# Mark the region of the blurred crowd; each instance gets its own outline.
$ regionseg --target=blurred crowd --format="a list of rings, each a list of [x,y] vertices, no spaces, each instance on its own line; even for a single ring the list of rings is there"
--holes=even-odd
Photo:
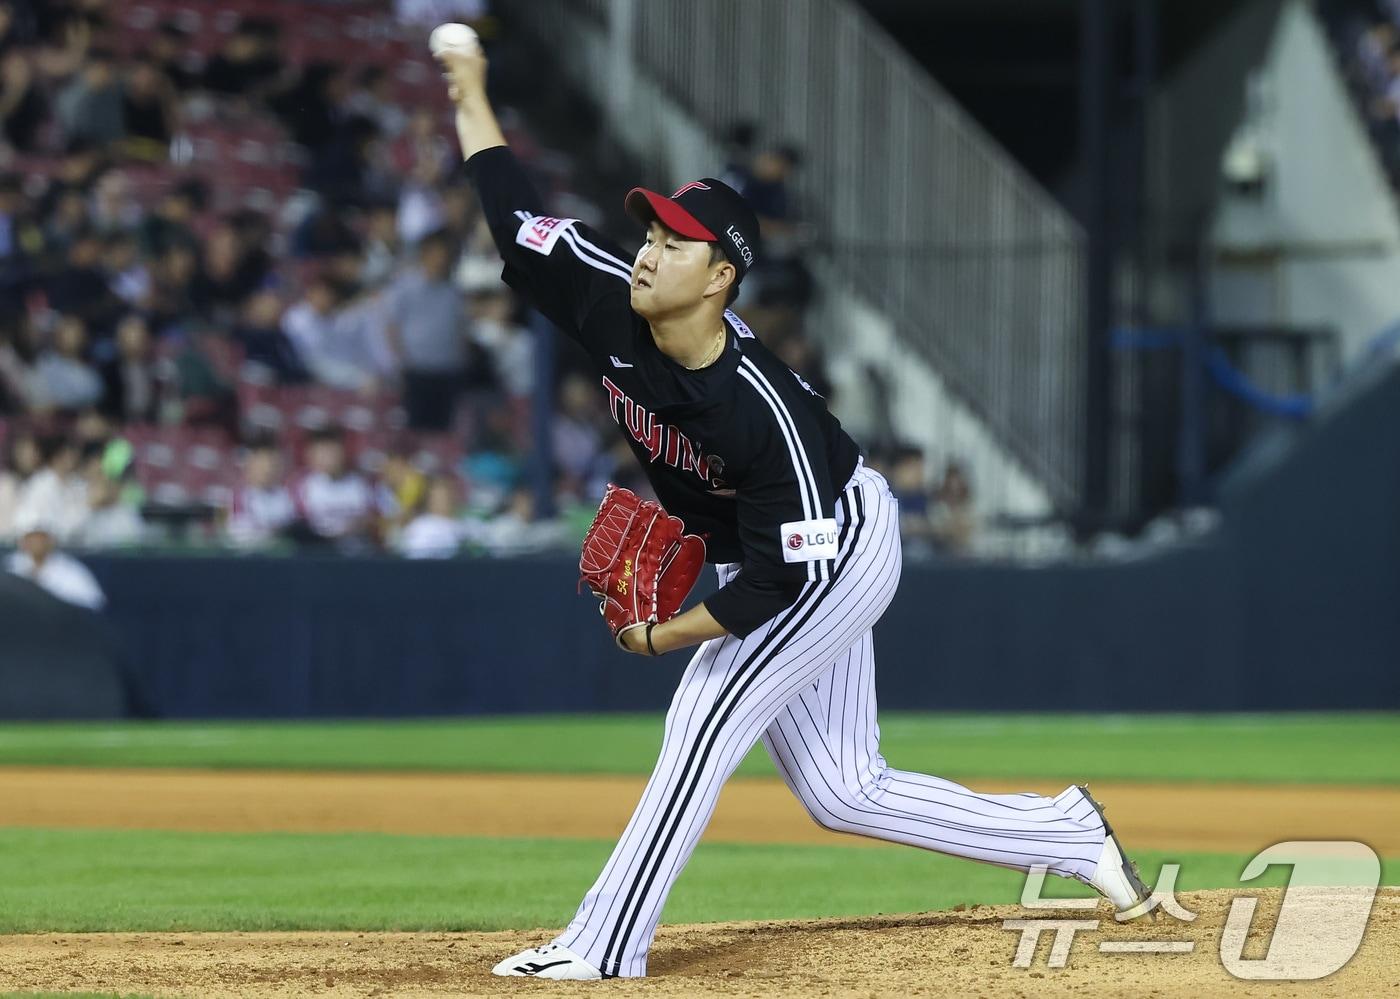
[[[1328,0],[1323,9],[1340,47],[1348,79],[1365,115],[1372,137],[1395,187],[1400,188],[1400,0]]]
[[[575,544],[608,480],[646,487],[577,356],[563,351],[552,371],[548,476],[539,475],[533,428],[537,336],[515,296],[499,281],[500,261],[461,172],[440,81],[422,42],[428,27],[444,19],[468,20],[505,50],[485,0],[285,0],[206,5],[178,0],[0,0],[0,545],[40,535],[54,544],[89,549],[174,543],[396,552],[411,556],[524,552]],[[787,189],[801,152],[757,143],[757,127],[743,122],[733,129],[725,178],[749,198],[762,222],[765,252],[736,305],[782,358],[830,397],[823,359],[801,327],[813,285],[802,259],[807,237]],[[929,490],[922,455],[905,447],[882,459],[903,484],[906,525],[914,541],[954,551],[971,531],[956,511],[967,484],[954,466]],[[518,113],[506,108],[502,125],[557,211],[598,224],[608,216],[579,191],[578,165],[532,136]]]

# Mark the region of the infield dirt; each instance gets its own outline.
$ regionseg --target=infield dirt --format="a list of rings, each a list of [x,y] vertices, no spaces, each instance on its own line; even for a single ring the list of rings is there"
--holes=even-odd
[[[10,768],[0,770],[0,825],[66,828],[130,828],[233,832],[285,831],[553,837],[613,839],[621,832],[644,786],[640,777],[534,775]],[[1323,785],[1093,783],[1120,835],[1135,848],[1252,854],[1272,843],[1290,839],[1360,839],[1384,856],[1400,855],[1400,788]],[[830,833],[815,825],[779,780],[754,778],[731,781],[725,788],[705,841],[880,846],[876,841]],[[984,780],[969,782],[977,790],[1059,792],[1065,784]]]

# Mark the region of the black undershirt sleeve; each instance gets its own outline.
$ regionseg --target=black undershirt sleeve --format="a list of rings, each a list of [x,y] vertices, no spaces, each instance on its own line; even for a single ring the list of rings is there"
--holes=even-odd
[[[731,581],[706,599],[704,605],[719,624],[728,632],[743,639],[765,622],[781,613],[797,601],[805,580],[762,578],[758,573],[742,570]]]
[[[782,423],[793,408],[781,404],[771,408],[765,397],[756,393],[739,395],[739,404],[753,406],[753,423],[748,438],[753,448],[736,483],[736,513],[743,556],[741,570],[730,582],[704,601],[712,616],[730,633],[742,638],[795,603],[806,584],[828,578],[830,564],[827,559],[809,560],[807,543],[817,529],[812,513],[819,510],[831,517],[832,502],[824,465],[813,466],[797,457],[798,450],[818,451],[799,440],[801,417],[787,425],[797,432],[786,432]],[[801,536],[801,543],[787,544],[793,534]]]

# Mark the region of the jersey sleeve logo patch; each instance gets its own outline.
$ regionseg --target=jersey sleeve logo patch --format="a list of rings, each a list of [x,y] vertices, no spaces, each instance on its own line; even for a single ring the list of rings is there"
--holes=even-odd
[[[515,242],[519,245],[544,255],[548,256],[561,235],[578,221],[577,219],[539,216],[527,219],[522,223],[516,234]]]
[[[818,561],[835,558],[838,553],[838,528],[834,518],[783,523],[780,529],[784,563],[800,563]]]

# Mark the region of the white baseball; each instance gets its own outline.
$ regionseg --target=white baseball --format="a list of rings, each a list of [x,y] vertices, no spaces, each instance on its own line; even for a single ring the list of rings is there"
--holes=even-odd
[[[436,27],[431,33],[429,40],[430,53],[435,57],[450,49],[471,49],[479,45],[478,35],[470,26],[458,23],[445,23]]]

